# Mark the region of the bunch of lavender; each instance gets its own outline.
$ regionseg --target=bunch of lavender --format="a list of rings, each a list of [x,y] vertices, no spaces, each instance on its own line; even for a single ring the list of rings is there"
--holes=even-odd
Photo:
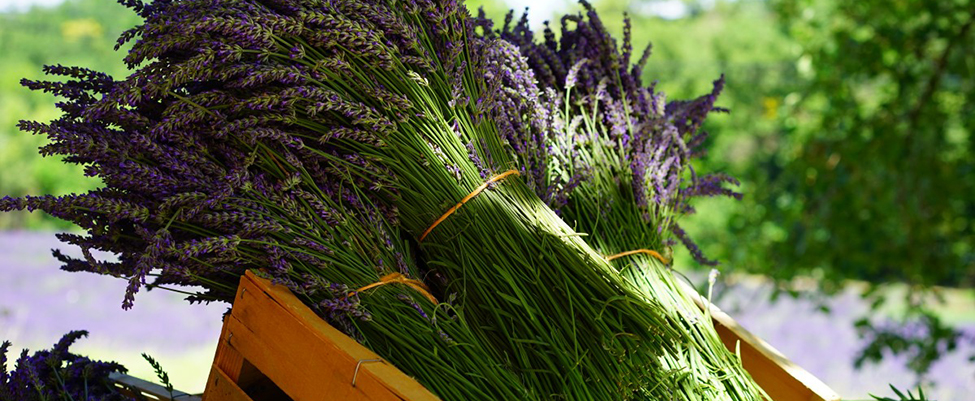
[[[566,203],[566,196],[591,172],[588,167],[598,167],[620,176],[631,188],[631,200],[640,210],[643,221],[662,232],[649,244],[662,248],[675,242],[670,236],[684,244],[696,261],[705,265],[717,265],[716,261],[707,259],[676,221],[679,216],[694,213],[690,200],[702,196],[727,196],[739,199],[740,194],[721,186],[726,183],[737,185],[737,180],[723,173],[696,174],[689,161],[705,154],[704,143],[708,136],[701,126],[709,112],[727,112],[713,104],[724,86],[724,77],[717,80],[711,93],[690,101],[667,101],[665,94],[655,91],[655,84],[643,87],[641,76],[651,53],[649,45],[640,59],[634,62],[629,18],[625,18],[622,50],[606,30],[596,12],[586,0],[579,0],[586,10],[586,15],[567,15],[562,18],[562,29],[558,36],[547,26],[540,43],[528,25],[527,13],[513,25],[513,12],[507,15],[503,27],[493,32],[493,22],[481,15],[478,20],[486,37],[498,37],[517,46],[530,71],[522,74],[524,82],[537,82],[537,88],[524,88],[525,83],[512,82],[508,86],[517,87],[499,112],[516,121],[505,137],[516,150],[525,147],[552,149],[541,155],[517,151],[515,156],[525,164],[539,166],[528,173],[543,184],[536,186],[537,192],[548,195],[557,187],[565,188],[558,197],[548,196],[554,208],[561,209]],[[601,160],[580,160],[585,147],[602,149]],[[576,172],[567,186],[559,181],[559,174],[565,175],[567,170]],[[528,118],[525,113],[512,103],[519,102],[530,104]],[[536,126],[520,127],[522,120],[533,121]]]
[[[497,80],[505,96],[494,112],[508,121],[503,134],[536,192],[578,230],[589,233],[585,241],[614,262],[625,279],[650,298],[662,303],[676,329],[685,335],[686,346],[661,358],[666,368],[688,373],[675,383],[685,390],[677,393],[690,399],[761,399],[762,392],[741,366],[740,360],[726,349],[711,325],[709,316],[698,308],[669,270],[670,248],[675,238],[683,243],[700,263],[711,264],[676,222],[680,216],[695,211],[688,201],[697,196],[741,196],[721,184],[738,184],[732,177],[719,173],[697,176],[689,161],[703,153],[702,145],[708,133],[699,130],[709,111],[723,111],[713,105],[723,85],[723,78],[716,81],[713,92],[692,101],[666,101],[663,94],[641,84],[641,73],[650,53],[648,48],[638,62],[632,63],[629,20],[625,22],[622,52],[587,2],[582,1],[587,14],[563,16],[559,38],[547,27],[540,43],[527,25],[527,15],[512,26],[513,16],[510,12],[503,27],[494,32],[492,22],[481,15],[479,22],[486,37],[499,37],[518,46],[519,54],[508,55],[508,72]]]
[[[387,106],[382,113],[406,116],[384,140],[385,146],[365,146],[360,142],[339,142],[352,151],[376,159],[393,173],[396,193],[390,195],[399,212],[401,226],[420,243],[425,261],[445,277],[449,288],[455,289],[482,341],[509,359],[508,364],[538,395],[576,399],[626,399],[647,391],[650,398],[671,397],[670,373],[661,369],[658,357],[678,334],[670,331],[656,304],[631,289],[612,271],[611,266],[590,248],[521,180],[511,179],[475,196],[454,214],[443,216],[444,209],[461,199],[468,199],[487,179],[515,166],[496,130],[499,124],[489,113],[496,101],[496,94],[482,77],[502,75],[504,66],[491,55],[509,46],[504,42],[474,40],[474,26],[465,14],[453,14],[452,5],[445,5],[446,17],[436,11],[421,15],[436,35],[420,47],[438,56],[439,63],[425,73],[417,73],[414,65],[387,69],[380,60],[358,55],[351,57],[360,76],[341,76],[321,82],[338,92],[351,87],[360,91],[345,95],[368,102],[370,90],[385,89],[404,95],[416,108],[400,113]],[[444,222],[432,227],[432,221]]]
[[[70,271],[90,271],[123,277],[131,282],[122,307],[131,307],[138,288],[199,285],[206,291],[189,296],[190,301],[232,300],[240,275],[247,269],[260,269],[263,275],[292,289],[325,319],[410,374],[445,399],[533,399],[532,395],[495,355],[474,339],[462,309],[448,303],[438,305],[410,287],[392,283],[360,294],[355,291],[393,272],[415,279],[423,275],[411,255],[411,246],[399,237],[398,229],[386,218],[396,216],[358,189],[353,173],[368,166],[360,156],[342,155],[342,163],[329,163],[327,158],[341,156],[302,146],[301,139],[272,135],[281,128],[263,127],[240,128],[252,120],[275,121],[274,116],[253,117],[250,109],[238,118],[244,121],[215,130],[195,112],[211,118],[217,113],[197,108],[215,92],[175,94],[164,102],[145,101],[123,106],[125,91],[140,83],[113,80],[92,71],[52,66],[47,72],[73,77],[69,82],[25,82],[29,87],[52,91],[65,97],[63,117],[49,124],[22,122],[24,128],[48,134],[53,141],[44,152],[65,155],[69,161],[85,163],[90,173],[104,178],[107,187],[87,194],[52,197],[4,198],[2,207],[40,209],[75,222],[88,230],[88,236],[61,234],[60,239],[82,247],[84,259],[72,259],[55,252]],[[118,253],[119,262],[105,262],[92,258],[92,248]]]
[[[0,348],[0,401],[52,401],[56,400],[95,401],[127,401],[132,400],[120,394],[109,378],[109,373],[125,373],[127,369],[118,363],[97,361],[70,353],[68,349],[74,342],[88,334],[86,331],[73,331],[64,335],[50,350],[38,351],[30,356],[25,348],[17,360],[14,370],[7,372],[7,352],[12,343],[4,341]]]
[[[72,77],[70,82],[27,82],[27,86],[65,96],[64,117],[49,124],[22,122],[22,129],[48,135],[53,141],[42,153],[63,155],[104,180],[106,187],[80,196],[3,198],[0,210],[41,209],[87,229],[87,236],[61,234],[61,240],[83,247],[83,260],[58,255],[67,270],[83,270],[125,277],[130,283],[123,306],[129,307],[141,286],[202,285],[206,291],[189,296],[192,301],[229,300],[241,272],[255,267],[292,288],[322,314],[446,399],[521,399],[558,397],[576,399],[666,398],[687,388],[672,385],[675,374],[660,361],[682,336],[655,300],[634,289],[536,194],[540,181],[527,174],[528,184],[515,177],[490,186],[450,216],[443,213],[490,178],[517,166],[499,132],[506,127],[493,110],[503,99],[483,77],[505,75],[510,44],[474,35],[475,21],[456,3],[427,1],[289,1],[157,0],[150,4],[128,2],[146,21],[120,39],[136,41],[126,60],[136,71],[122,82],[82,68],[49,67],[49,72]],[[438,284],[437,295],[457,293],[453,307],[435,306],[409,286],[389,284],[359,295],[354,291],[392,272]],[[118,253],[119,263],[94,260],[91,248]],[[558,200],[576,180],[565,178],[566,185],[544,197]]]

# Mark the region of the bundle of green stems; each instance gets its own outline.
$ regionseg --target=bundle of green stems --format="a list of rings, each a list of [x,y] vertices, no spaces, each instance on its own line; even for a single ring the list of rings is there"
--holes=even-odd
[[[258,273],[287,286],[331,322],[394,365],[404,370],[443,399],[472,400],[508,399],[539,399],[491,348],[481,342],[466,313],[453,299],[430,299],[431,294],[396,282],[361,291],[356,290],[382,281],[388,274],[401,274],[414,281],[418,270],[407,239],[401,238],[397,229],[371,206],[353,207],[325,194],[306,171],[274,162],[282,158],[271,151],[257,161],[263,174],[294,187],[281,194],[251,189],[243,191],[241,200],[258,206],[254,213],[280,225],[285,229],[271,233],[259,240],[242,240],[237,250],[242,254],[267,252],[263,245],[274,244],[285,256],[290,269],[282,275],[261,268]],[[311,206],[288,208],[289,204],[301,201],[302,197],[289,195],[302,192],[315,194],[313,199],[332,212],[332,223],[317,219]],[[362,202],[368,202],[363,194],[357,194]]]
[[[613,258],[611,262],[625,280],[647,297],[662,305],[669,317],[668,322],[684,337],[677,351],[660,356],[663,366],[681,374],[675,376],[673,384],[680,388],[678,399],[697,400],[726,400],[759,399],[762,392],[742,366],[740,357],[727,349],[714,328],[709,312],[694,302],[693,287],[678,283],[683,277],[673,271],[670,248],[657,225],[645,223],[643,210],[634,202],[630,189],[633,177],[617,173],[627,170],[617,146],[606,146],[606,128],[585,114],[580,130],[587,139],[584,146],[579,147],[578,155],[595,167],[587,171],[589,177],[574,190],[562,212],[562,216],[578,230],[590,234],[585,237],[587,243],[600,254]]]
[[[79,224],[89,236],[65,234],[61,240],[83,247],[84,260],[58,255],[68,270],[109,274],[130,280],[124,306],[129,307],[141,286],[197,285],[203,287],[191,300],[231,300],[238,277],[250,268],[292,289],[324,318],[378,353],[442,398],[452,400],[760,399],[762,394],[663,265],[641,256],[610,261],[606,256],[638,248],[663,249],[662,230],[675,214],[669,207],[640,205],[624,188],[644,179],[630,174],[625,153],[615,153],[597,106],[590,115],[568,106],[572,91],[564,91],[564,105],[546,110],[542,101],[563,99],[555,89],[540,90],[514,45],[496,36],[457,2],[382,0],[158,0],[150,4],[128,2],[147,22],[122,35],[121,42],[137,40],[125,61],[136,71],[121,82],[88,70],[53,67],[49,71],[76,79],[66,83],[28,82],[28,86],[66,96],[65,116],[49,124],[23,123],[23,129],[49,135],[55,141],[43,152],[64,155],[106,181],[106,187],[81,196],[0,198],[0,210],[43,210]],[[91,248],[119,253],[119,263],[94,260]],[[598,106],[599,91],[586,94],[586,104]]]
[[[726,348],[712,324],[709,313],[694,302],[697,295],[674,274],[671,247],[675,238],[684,243],[699,262],[710,264],[678,225],[680,216],[694,212],[689,200],[696,196],[741,196],[721,185],[737,182],[722,173],[698,175],[691,166],[692,159],[700,155],[707,135],[700,127],[707,113],[719,109],[713,105],[723,85],[723,78],[716,81],[713,92],[691,101],[666,101],[664,94],[639,84],[650,49],[632,66],[629,62],[632,51],[629,20],[625,20],[622,50],[606,30],[595,11],[585,1],[586,15],[569,15],[561,19],[562,29],[558,36],[547,26],[541,38],[529,29],[527,17],[512,25],[513,15],[509,14],[502,29],[491,31],[492,23],[481,15],[486,37],[503,39],[519,47],[517,56],[508,56],[510,72],[503,79],[509,98],[500,114],[508,129],[502,135],[537,194],[548,202],[573,229],[588,234],[581,238],[598,254],[611,261],[621,277],[644,298],[664,307],[668,325],[682,336],[676,347],[661,355],[660,362],[669,375],[675,399],[698,400],[749,400],[767,397],[742,366],[740,357]]]

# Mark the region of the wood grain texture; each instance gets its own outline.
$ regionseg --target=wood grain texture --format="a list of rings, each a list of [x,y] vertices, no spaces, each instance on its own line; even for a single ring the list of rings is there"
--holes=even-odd
[[[143,398],[164,400],[177,399],[181,401],[202,401],[199,396],[188,394],[181,391],[175,390],[171,394],[166,388],[158,384],[154,383],[121,373],[113,372],[109,374],[109,380],[115,384],[121,394],[134,398],[145,397]]]
[[[215,364],[211,368],[210,376],[206,387],[206,391],[203,396],[203,401],[253,401],[250,397],[246,395],[234,381]]]
[[[225,321],[216,361],[220,368],[236,369],[237,377],[227,374],[244,388],[248,374],[241,374],[241,365],[233,354],[240,354],[242,363],[252,365],[296,401],[336,399],[347,400],[387,400],[434,401],[439,399],[414,380],[386,362],[362,363],[358,361],[380,359],[377,355],[329,325],[306,306],[285,287],[275,285],[248,272],[242,279],[232,311]],[[358,365],[359,369],[355,387],[351,386]]]
[[[218,366],[222,372],[235,382],[239,381],[239,377],[243,363],[243,357],[238,350],[230,346],[227,322],[230,318],[228,315],[224,319],[224,324],[222,328],[214,360],[214,365]],[[238,297],[241,295],[238,292]],[[211,375],[214,373],[211,370]]]

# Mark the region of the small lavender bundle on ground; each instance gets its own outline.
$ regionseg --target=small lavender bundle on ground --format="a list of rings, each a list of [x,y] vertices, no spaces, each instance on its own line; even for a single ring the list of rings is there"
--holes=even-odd
[[[713,105],[723,85],[723,78],[716,81],[713,92],[691,101],[667,101],[663,94],[641,84],[642,71],[650,53],[648,48],[640,59],[633,63],[629,21],[625,22],[622,50],[603,26],[596,12],[583,0],[586,15],[565,15],[558,38],[548,27],[540,42],[528,26],[527,17],[512,25],[513,14],[509,14],[502,28],[494,32],[492,23],[482,16],[478,19],[486,37],[497,37],[518,46],[519,54],[506,56],[509,72],[500,80],[506,99],[498,105],[496,113],[514,121],[504,135],[521,166],[533,166],[523,170],[536,184],[533,189],[578,230],[589,233],[585,241],[616,265],[623,277],[647,296],[663,304],[675,328],[685,335],[685,347],[661,358],[665,367],[683,373],[673,382],[684,391],[675,392],[678,399],[760,399],[763,394],[742,367],[738,358],[727,350],[709,323],[710,317],[699,309],[669,270],[671,246],[675,239],[681,241],[701,264],[711,264],[678,224],[679,216],[694,212],[689,201],[696,196],[741,196],[721,184],[738,182],[721,172],[698,176],[689,163],[704,152],[703,143],[707,134],[699,129],[710,111],[723,111]],[[520,149],[547,149],[540,153],[525,152]]]
[[[8,350],[12,343],[4,341],[0,347],[0,401],[66,400],[105,401],[129,401],[133,399],[121,395],[109,378],[109,373],[125,373],[127,369],[118,363],[96,361],[68,352],[69,347],[77,340],[88,335],[87,331],[73,331],[64,335],[50,350],[38,351],[29,356],[27,349],[23,350],[12,371],[8,371]]]

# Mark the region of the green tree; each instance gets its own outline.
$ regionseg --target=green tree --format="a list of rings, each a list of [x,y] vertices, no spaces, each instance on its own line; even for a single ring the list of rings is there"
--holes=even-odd
[[[971,134],[975,124],[971,117],[975,111],[975,29],[975,4],[967,0],[931,2],[847,2],[787,0],[776,3],[787,27],[804,46],[803,63],[809,65],[808,80],[799,101],[793,105],[782,125],[783,146],[776,164],[782,170],[770,175],[766,193],[767,215],[760,218],[779,222],[790,234],[771,249],[771,255],[807,272],[818,270],[827,282],[860,277],[875,282],[904,282],[926,287],[934,285],[967,286],[975,285],[975,239],[972,222],[975,215],[975,181],[966,178],[974,169]]]
[[[975,280],[975,180],[973,129],[975,58],[974,3],[969,0],[913,2],[805,0],[686,2],[688,13],[677,20],[663,20],[643,12],[652,1],[603,0],[596,3],[605,16],[630,12],[636,45],[653,41],[654,54],[645,72],[645,80],[661,79],[663,92],[679,97],[699,96],[721,72],[728,82],[718,104],[731,110],[731,115],[709,119],[706,128],[712,132],[711,155],[702,161],[705,171],[724,170],[741,179],[744,201],[718,200],[701,204],[686,227],[708,254],[730,268],[765,275],[776,281],[780,290],[799,296],[791,283],[798,277],[813,278],[819,291],[807,293],[820,298],[839,292],[852,280],[868,282],[867,298],[885,311],[857,324],[862,334],[872,340],[855,363],[877,360],[887,351],[911,355],[911,367],[922,374],[938,356],[961,341],[959,333],[932,311],[938,304],[938,286],[971,288]],[[884,303],[892,284],[907,287],[907,301]],[[883,325],[877,318],[893,309],[898,311],[901,324]]]
[[[936,285],[971,288],[975,282],[975,144],[971,135],[975,127],[975,20],[975,2],[964,0],[936,1],[896,1],[777,0],[772,3],[784,28],[803,48],[798,64],[802,85],[793,103],[784,105],[774,149],[754,167],[755,202],[733,219],[734,233],[749,239],[749,253],[736,263],[784,282],[798,275],[815,277],[819,288],[827,293],[837,292],[849,280],[865,280],[872,284],[866,295],[878,306],[884,304],[884,283],[902,283],[908,285],[907,305],[902,318],[924,328],[906,332],[902,327],[879,327],[866,317],[858,324],[862,334],[874,340],[859,357],[857,363],[880,359],[885,350],[912,356],[911,368],[922,374],[943,351],[955,348],[961,334],[938,319],[932,308],[937,302]]]

